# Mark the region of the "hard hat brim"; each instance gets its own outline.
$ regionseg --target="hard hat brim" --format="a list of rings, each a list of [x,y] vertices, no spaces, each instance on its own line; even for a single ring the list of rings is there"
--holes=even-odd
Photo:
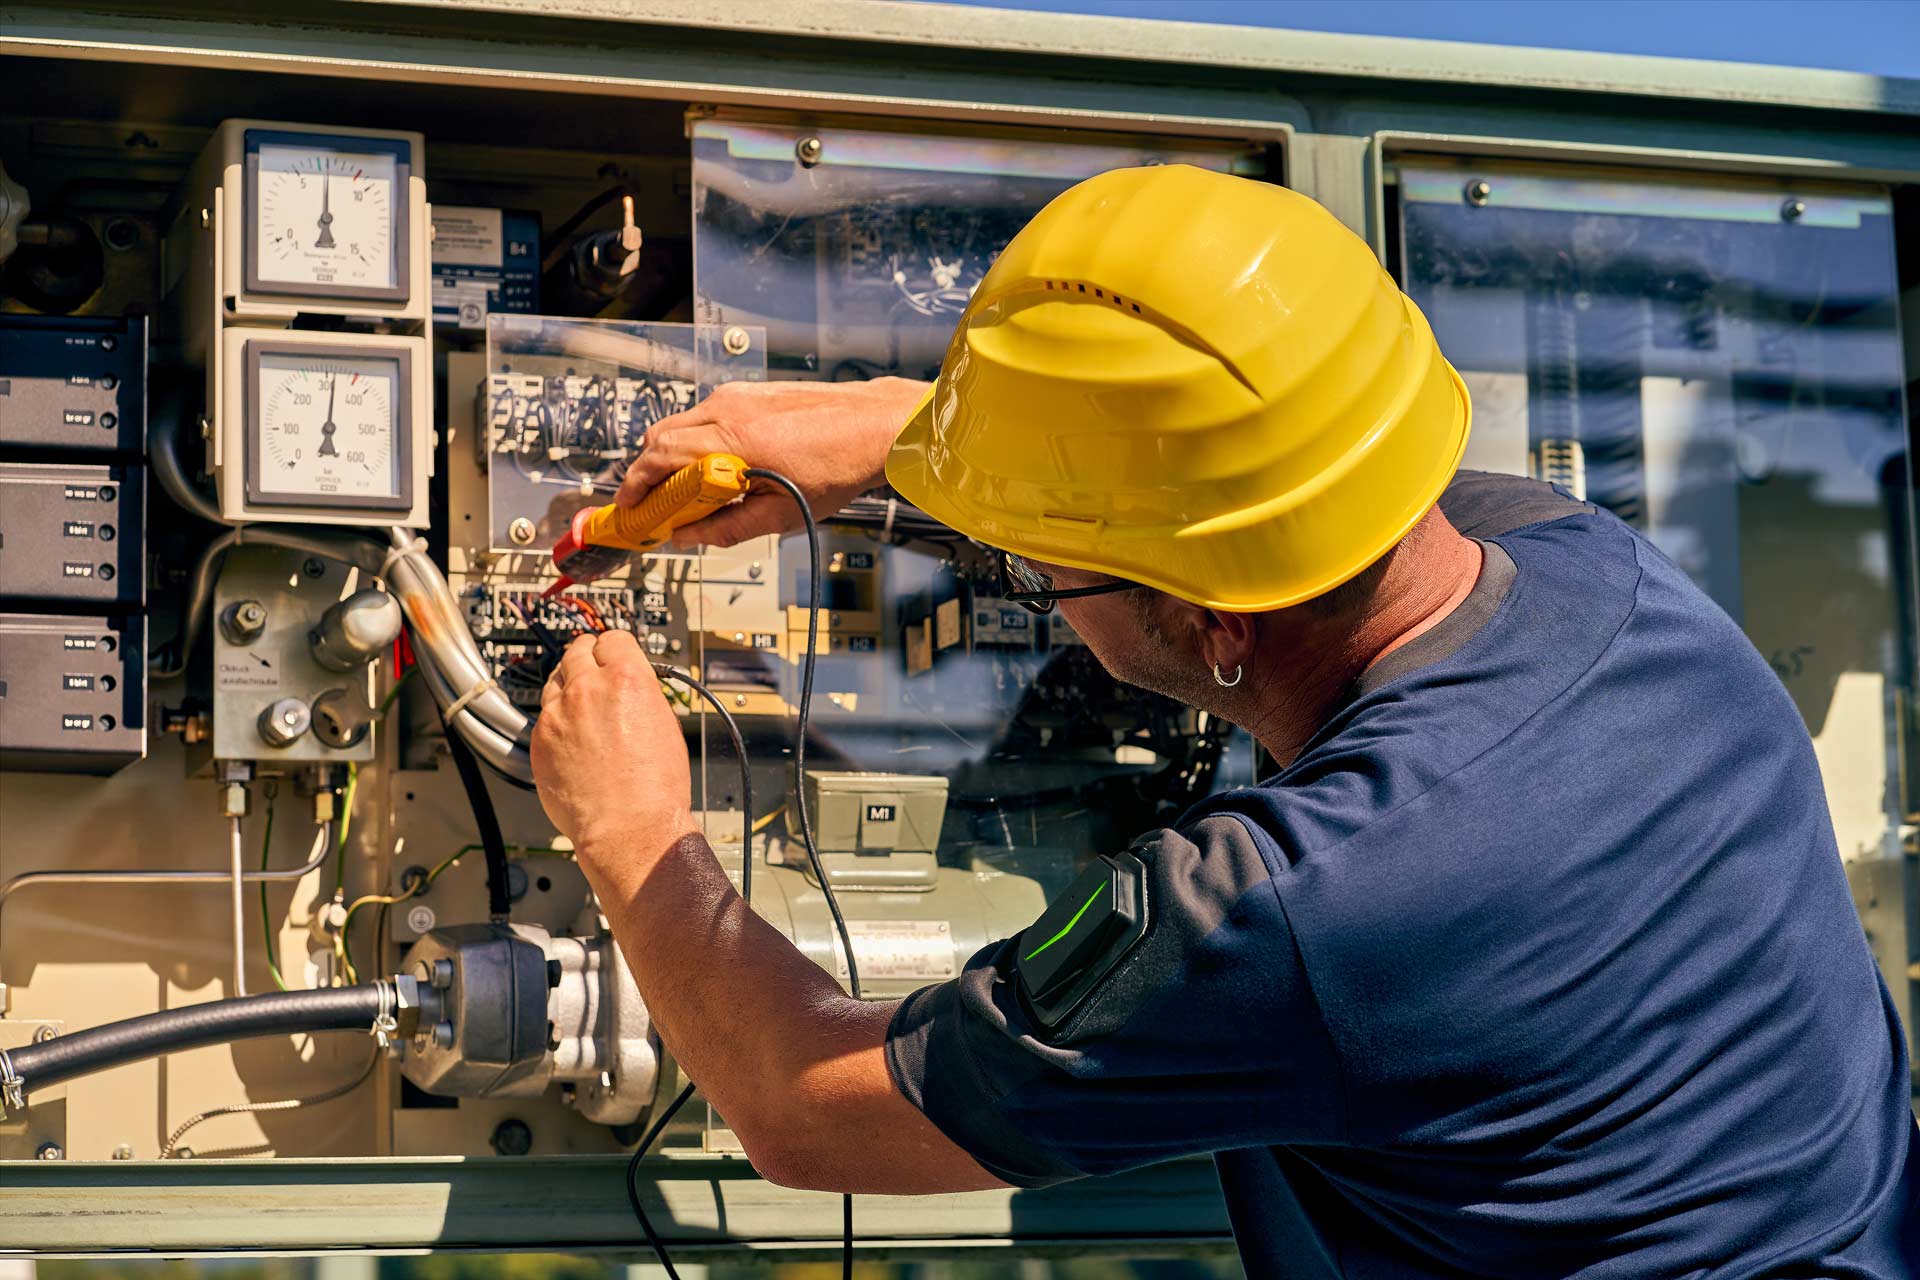
[[[1398,544],[1431,509],[1453,477],[1464,454],[1471,424],[1471,399],[1462,379],[1449,363],[1441,361],[1453,390],[1455,408],[1446,450],[1436,452],[1435,465],[1419,491],[1419,498],[1393,526],[1376,532],[1377,542],[1368,556],[1338,576],[1303,584],[1297,578],[1283,592],[1222,598],[1202,583],[1172,580],[1144,565],[1124,564],[1125,556],[1100,559],[1077,556],[1055,544],[1023,544],[1019,539],[1002,536],[987,538],[964,505],[956,503],[934,473],[928,455],[934,428],[934,387],[930,388],[898,436],[885,463],[888,481],[901,496],[929,515],[965,535],[1005,551],[1043,561],[1120,577],[1161,590],[1190,603],[1225,612],[1264,612],[1297,605],[1339,587]]]

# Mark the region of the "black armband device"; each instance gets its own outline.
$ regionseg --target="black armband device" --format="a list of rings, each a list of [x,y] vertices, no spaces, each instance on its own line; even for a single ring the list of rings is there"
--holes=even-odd
[[[1130,852],[1095,857],[1067,891],[1053,902],[1041,917],[1017,937],[1015,966],[1022,1001],[1035,1021],[1049,1031],[1063,1023],[1143,936],[1148,924],[1145,865]]]

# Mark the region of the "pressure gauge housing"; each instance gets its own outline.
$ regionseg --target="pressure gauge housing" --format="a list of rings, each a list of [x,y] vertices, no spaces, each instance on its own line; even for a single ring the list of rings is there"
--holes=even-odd
[[[221,391],[208,447],[222,515],[228,520],[423,526],[427,523],[427,491],[432,459],[429,349],[424,337],[234,327],[223,334]]]
[[[417,133],[234,119],[220,124],[186,179],[166,244],[167,287],[194,362],[207,361],[222,329],[232,325],[285,325],[304,315],[334,315],[360,326],[413,330],[430,317],[428,236],[431,228],[423,171],[423,138]]]

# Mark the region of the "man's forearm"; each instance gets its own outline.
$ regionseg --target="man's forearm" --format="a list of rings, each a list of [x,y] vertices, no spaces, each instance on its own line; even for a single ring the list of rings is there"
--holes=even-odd
[[[739,898],[703,837],[692,833],[669,842],[637,836],[616,849],[582,850],[582,859],[666,1045],[736,1132],[756,1166],[770,1178],[793,1185],[899,1194],[998,1185],[948,1143],[894,1088],[881,1051],[894,1004],[856,1001]]]

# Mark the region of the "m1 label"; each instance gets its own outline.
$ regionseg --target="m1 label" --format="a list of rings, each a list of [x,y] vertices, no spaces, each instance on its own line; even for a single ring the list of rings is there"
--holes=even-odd
[[[752,633],[752,648],[756,650],[775,650],[778,646],[778,636],[774,633]]]
[[[874,981],[939,981],[954,977],[957,972],[950,921],[850,920],[845,923],[858,963],[862,985]],[[843,983],[849,979],[844,952],[836,930],[832,935],[836,974]]]
[[[865,821],[874,823],[883,822],[892,822],[896,820],[897,808],[894,804],[871,803],[866,806],[865,813]]]

